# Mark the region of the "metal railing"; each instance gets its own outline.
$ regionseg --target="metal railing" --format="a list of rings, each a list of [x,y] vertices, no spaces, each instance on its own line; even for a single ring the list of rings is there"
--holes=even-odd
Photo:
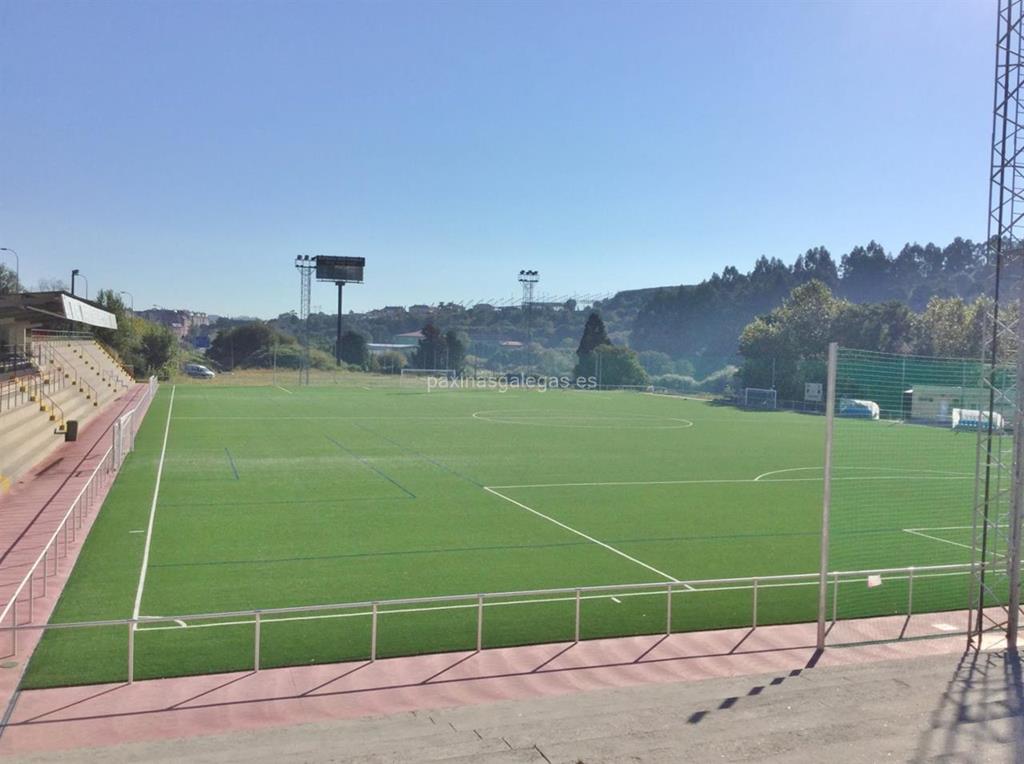
[[[38,329],[32,329],[30,335],[33,339],[46,340],[93,340],[94,338],[90,332],[78,331],[69,331]]]
[[[748,627],[757,628],[759,621],[759,595],[767,589],[819,585],[820,573],[807,573],[748,577],[684,580],[661,583],[606,585],[375,600],[319,605],[226,611],[220,612],[44,624],[17,624],[16,613],[6,630],[10,632],[12,654],[17,654],[17,633],[27,630],[69,630],[93,628],[125,627],[127,639],[127,675],[129,684],[135,679],[135,641],[137,632],[184,627],[190,620],[211,622],[242,618],[251,620],[209,624],[215,626],[253,626],[252,670],[261,670],[261,631],[264,625],[301,613],[327,618],[340,611],[357,611],[349,614],[370,618],[368,654],[371,661],[378,660],[378,641],[381,617],[411,611],[470,609],[475,611],[473,640],[477,651],[484,650],[485,612],[488,607],[537,604],[558,601],[574,604],[572,643],[580,643],[582,631],[582,603],[587,600],[649,595],[665,597],[664,629],[644,633],[670,635],[684,630],[673,630],[673,598],[697,596],[709,592],[749,590],[750,594]],[[905,613],[886,614],[910,617],[914,611],[914,581],[926,578],[967,575],[971,567],[970,563],[932,566],[887,568],[853,571],[833,571],[828,574],[832,595],[832,620],[837,622],[840,583],[864,583],[869,576],[888,576],[890,580],[907,580],[908,590]],[[0,615],[0,624],[4,623],[25,583]],[[175,625],[166,627],[154,626],[162,623]],[[33,569],[43,564],[40,557]],[[51,540],[51,545],[59,534],[59,530]],[[299,620],[316,620],[309,616]]]
[[[64,410],[43,388],[46,383],[43,379],[36,377],[34,385],[34,394],[41,410],[50,414],[51,421],[58,422],[58,426],[62,431],[66,422],[66,418]],[[49,409],[45,408],[49,405]]]
[[[68,557],[70,545],[74,543],[87,515],[101,494],[102,487],[111,480],[119,465],[115,463],[113,443],[105,452],[36,558],[0,613],[0,625],[10,620],[12,640],[11,647],[12,654],[17,654],[17,631],[29,627],[34,615],[34,602],[37,596],[36,590],[37,580],[41,588],[40,596],[46,596],[47,579],[58,574],[60,560]],[[149,386],[141,400],[126,414],[133,415],[151,402],[158,388],[156,377],[151,377]],[[23,597],[27,610],[28,624],[19,624],[19,599]],[[141,424],[142,417],[134,417],[134,424],[136,431]],[[49,568],[52,561],[52,574]]]
[[[22,377],[0,381],[0,413],[26,404],[29,400],[33,377]]]
[[[79,388],[80,392],[87,393],[87,397],[94,402],[99,402],[98,392],[95,387],[85,380],[80,370],[62,353],[54,347],[52,343],[41,342],[34,344],[32,348],[33,356],[36,360],[38,366],[42,368],[44,364],[59,365],[61,369],[61,379],[64,379],[63,375],[71,375],[72,383]]]

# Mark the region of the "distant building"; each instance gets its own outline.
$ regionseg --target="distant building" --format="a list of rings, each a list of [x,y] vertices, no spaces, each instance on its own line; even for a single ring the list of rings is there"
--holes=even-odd
[[[408,354],[416,350],[416,344],[400,343],[367,343],[367,348],[372,355],[378,355],[385,352],[392,351]]]
[[[138,315],[150,321],[164,326],[170,329],[180,340],[184,340],[194,328],[210,325],[210,317],[205,313],[186,310],[175,310],[160,308],[153,308],[145,310],[137,311]]]
[[[393,342],[400,345],[418,345],[419,341],[424,338],[423,332],[419,330],[395,335]]]

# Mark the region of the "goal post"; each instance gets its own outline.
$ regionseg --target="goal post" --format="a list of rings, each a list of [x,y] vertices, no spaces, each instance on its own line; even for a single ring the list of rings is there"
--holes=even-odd
[[[744,388],[743,403],[744,408],[754,409],[775,410],[777,407],[777,392],[775,389],[753,388]]]
[[[458,377],[457,371],[453,369],[405,368],[400,369],[400,384],[403,388],[407,385],[430,385],[434,387],[450,387],[449,383]],[[446,384],[439,384],[442,380]],[[430,384],[433,379],[433,385]]]

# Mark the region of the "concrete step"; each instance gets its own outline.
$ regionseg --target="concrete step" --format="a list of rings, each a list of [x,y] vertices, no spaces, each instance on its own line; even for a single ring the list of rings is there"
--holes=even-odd
[[[9,410],[0,413],[0,433],[9,432],[20,426],[23,422],[34,419],[39,413],[39,402],[26,400],[23,404]]]
[[[31,470],[33,466],[44,459],[64,440],[63,436],[54,433],[55,427],[54,423],[48,420],[47,416],[40,412],[38,418],[23,423],[15,430],[0,435],[0,474],[11,484]]]

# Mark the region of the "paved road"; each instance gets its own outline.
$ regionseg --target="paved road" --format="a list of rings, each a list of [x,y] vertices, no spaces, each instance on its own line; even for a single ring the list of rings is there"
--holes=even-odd
[[[48,762],[85,761],[296,762],[300,761],[375,762],[445,761],[460,762],[677,762],[681,761],[856,762],[903,761],[1024,762],[1024,703],[1020,662],[1001,653],[970,653],[839,667],[798,669],[783,675],[765,675],[605,690],[571,695],[230,734],[24,757],[17,761]]]

